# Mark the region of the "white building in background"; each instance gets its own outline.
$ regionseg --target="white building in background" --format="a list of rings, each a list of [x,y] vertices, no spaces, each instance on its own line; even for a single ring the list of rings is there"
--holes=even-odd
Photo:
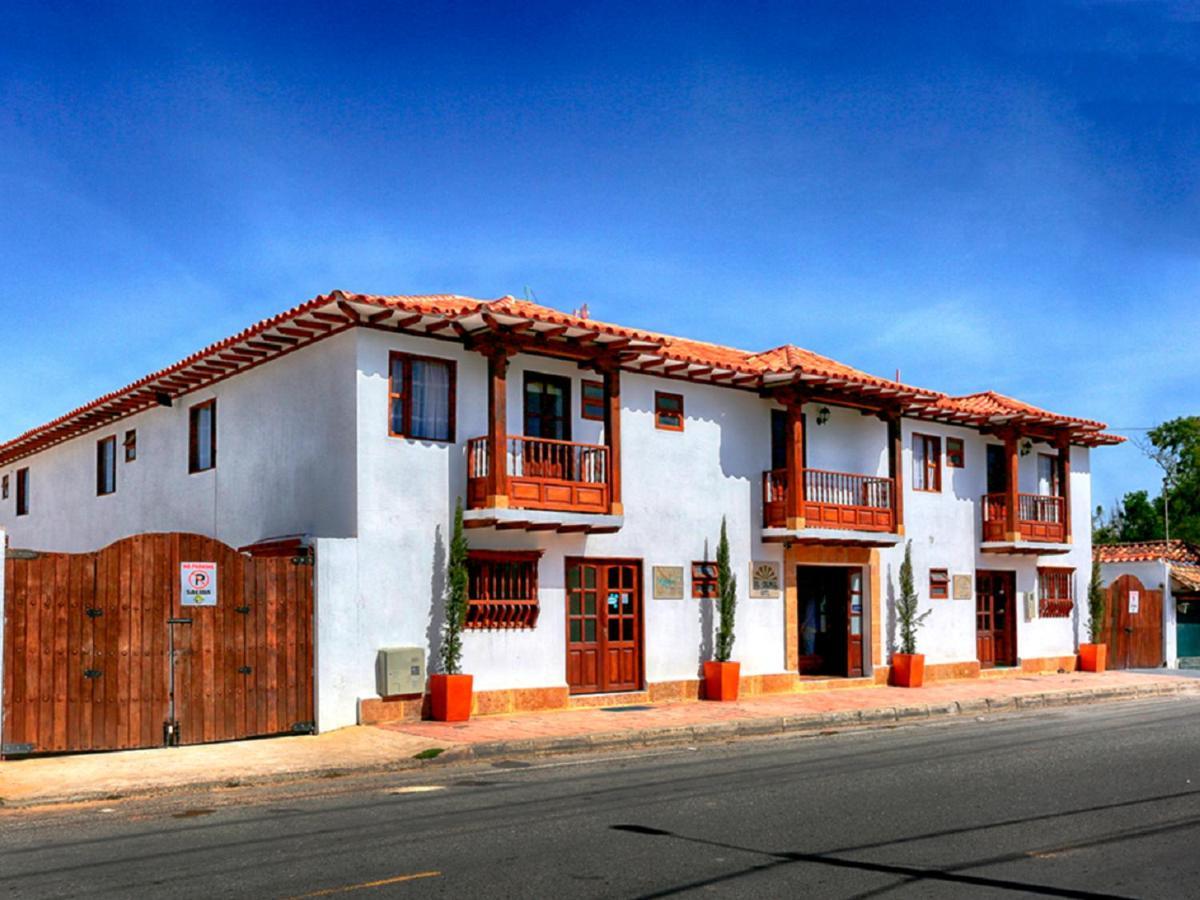
[[[588,703],[587,695],[623,692],[651,698],[697,696],[700,666],[712,648],[711,572],[721,520],[726,519],[740,589],[735,650],[746,693],[788,690],[811,678],[885,678],[894,639],[893,605],[906,541],[911,541],[918,593],[929,615],[918,639],[931,677],[966,677],[993,666],[1033,672],[1073,668],[1090,562],[1090,447],[1118,442],[1099,423],[1050,413],[990,392],[960,398],[881,379],[791,345],[754,353],[596,321],[507,297],[489,302],[454,296],[386,297],[334,293],[310,301],[0,446],[0,524],[13,548],[82,553],[145,532],[195,532],[240,548],[288,537],[316,548],[316,717],[321,728],[419,713],[419,699],[378,697],[375,656],[382,647],[417,646],[436,658],[449,534],[456,500],[462,498],[472,551],[472,600],[464,658],[482,712]]]

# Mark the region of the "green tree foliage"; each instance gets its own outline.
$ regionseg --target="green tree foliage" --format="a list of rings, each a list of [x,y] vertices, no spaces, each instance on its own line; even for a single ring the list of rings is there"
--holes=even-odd
[[[462,631],[465,621],[468,603],[468,574],[467,561],[469,546],[464,533],[462,501],[457,501],[448,561],[446,614],[440,651],[443,672],[447,674],[460,674],[462,650]]]
[[[1149,431],[1145,442],[1137,442],[1142,451],[1159,466],[1163,480],[1159,493],[1151,499],[1149,491],[1137,491],[1126,494],[1119,504],[1106,516],[1099,508],[1093,522],[1093,542],[1100,544],[1134,541],[1161,540],[1166,536],[1166,520],[1169,514],[1171,538],[1200,543],[1200,415],[1170,420]]]
[[[718,575],[718,596],[717,600],[719,617],[715,653],[717,661],[726,662],[730,660],[735,639],[734,631],[737,596],[737,581],[730,564],[730,551],[725,518],[723,516],[717,553]]]
[[[916,633],[920,626],[931,611],[919,612],[918,598],[914,586],[911,552],[911,540],[906,545],[905,556],[899,573],[900,589],[900,596],[896,602],[895,611],[900,634],[900,653],[905,654],[916,654]]]
[[[1103,643],[1105,628],[1105,618],[1106,596],[1102,585],[1100,563],[1094,559],[1092,566],[1092,572],[1088,590],[1089,631],[1092,643]]]

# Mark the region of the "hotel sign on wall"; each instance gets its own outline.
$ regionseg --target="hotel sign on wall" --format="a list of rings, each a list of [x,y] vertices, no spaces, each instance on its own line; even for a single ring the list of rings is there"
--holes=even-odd
[[[197,607],[216,606],[218,601],[217,564],[213,562],[180,562],[181,607]]]
[[[778,562],[772,561],[753,561],[750,565],[750,589],[749,596],[754,599],[768,599],[778,597],[781,589],[780,566]]]

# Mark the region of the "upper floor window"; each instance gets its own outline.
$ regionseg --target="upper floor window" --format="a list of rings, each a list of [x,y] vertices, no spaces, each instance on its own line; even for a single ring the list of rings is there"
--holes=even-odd
[[[1038,493],[1043,496],[1059,496],[1058,457],[1049,454],[1042,453],[1038,454]]]
[[[16,515],[21,516],[29,514],[30,495],[29,472],[29,468],[23,468],[16,471]]]
[[[96,490],[98,496],[110,495],[116,491],[116,436],[110,436],[97,442],[97,471]]]
[[[655,391],[655,427],[664,430],[682,431],[684,427],[684,400],[682,394]]]
[[[216,399],[193,406],[189,411],[189,473],[197,473],[213,469],[216,464],[217,432],[216,413]]]
[[[605,399],[604,383],[600,381],[583,380],[581,386],[581,418],[589,420],[604,421]]]
[[[913,480],[914,490],[936,492],[941,490],[941,438],[934,436],[913,434],[913,461],[914,465]]]
[[[946,442],[946,465],[950,468],[965,468],[965,453],[963,438],[947,437]]]
[[[124,460],[128,463],[136,460],[137,456],[137,432],[133,428],[125,432],[123,443],[124,453]]]
[[[535,372],[526,372],[524,378],[524,437],[569,441],[571,437],[570,379],[564,377]]]
[[[9,499],[10,483],[9,475],[5,473],[0,480],[0,499],[5,500]]]
[[[456,364],[451,360],[418,356],[392,351],[390,359],[389,402],[389,432],[392,436],[452,443],[455,439],[455,416]]]

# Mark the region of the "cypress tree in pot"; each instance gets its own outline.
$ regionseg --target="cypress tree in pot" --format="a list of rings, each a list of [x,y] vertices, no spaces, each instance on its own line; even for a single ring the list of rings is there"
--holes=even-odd
[[[705,699],[732,702],[738,698],[740,676],[740,663],[730,660],[735,640],[735,618],[737,598],[737,580],[732,571],[726,521],[723,516],[717,552],[718,582],[717,610],[718,616],[718,625],[716,637],[715,659],[704,662]]]
[[[448,561],[446,614],[440,649],[441,673],[431,675],[430,682],[432,718],[439,721],[465,721],[470,717],[474,676],[461,674],[462,636],[468,605],[468,575],[467,562],[469,546],[464,533],[462,501],[457,501]]]

